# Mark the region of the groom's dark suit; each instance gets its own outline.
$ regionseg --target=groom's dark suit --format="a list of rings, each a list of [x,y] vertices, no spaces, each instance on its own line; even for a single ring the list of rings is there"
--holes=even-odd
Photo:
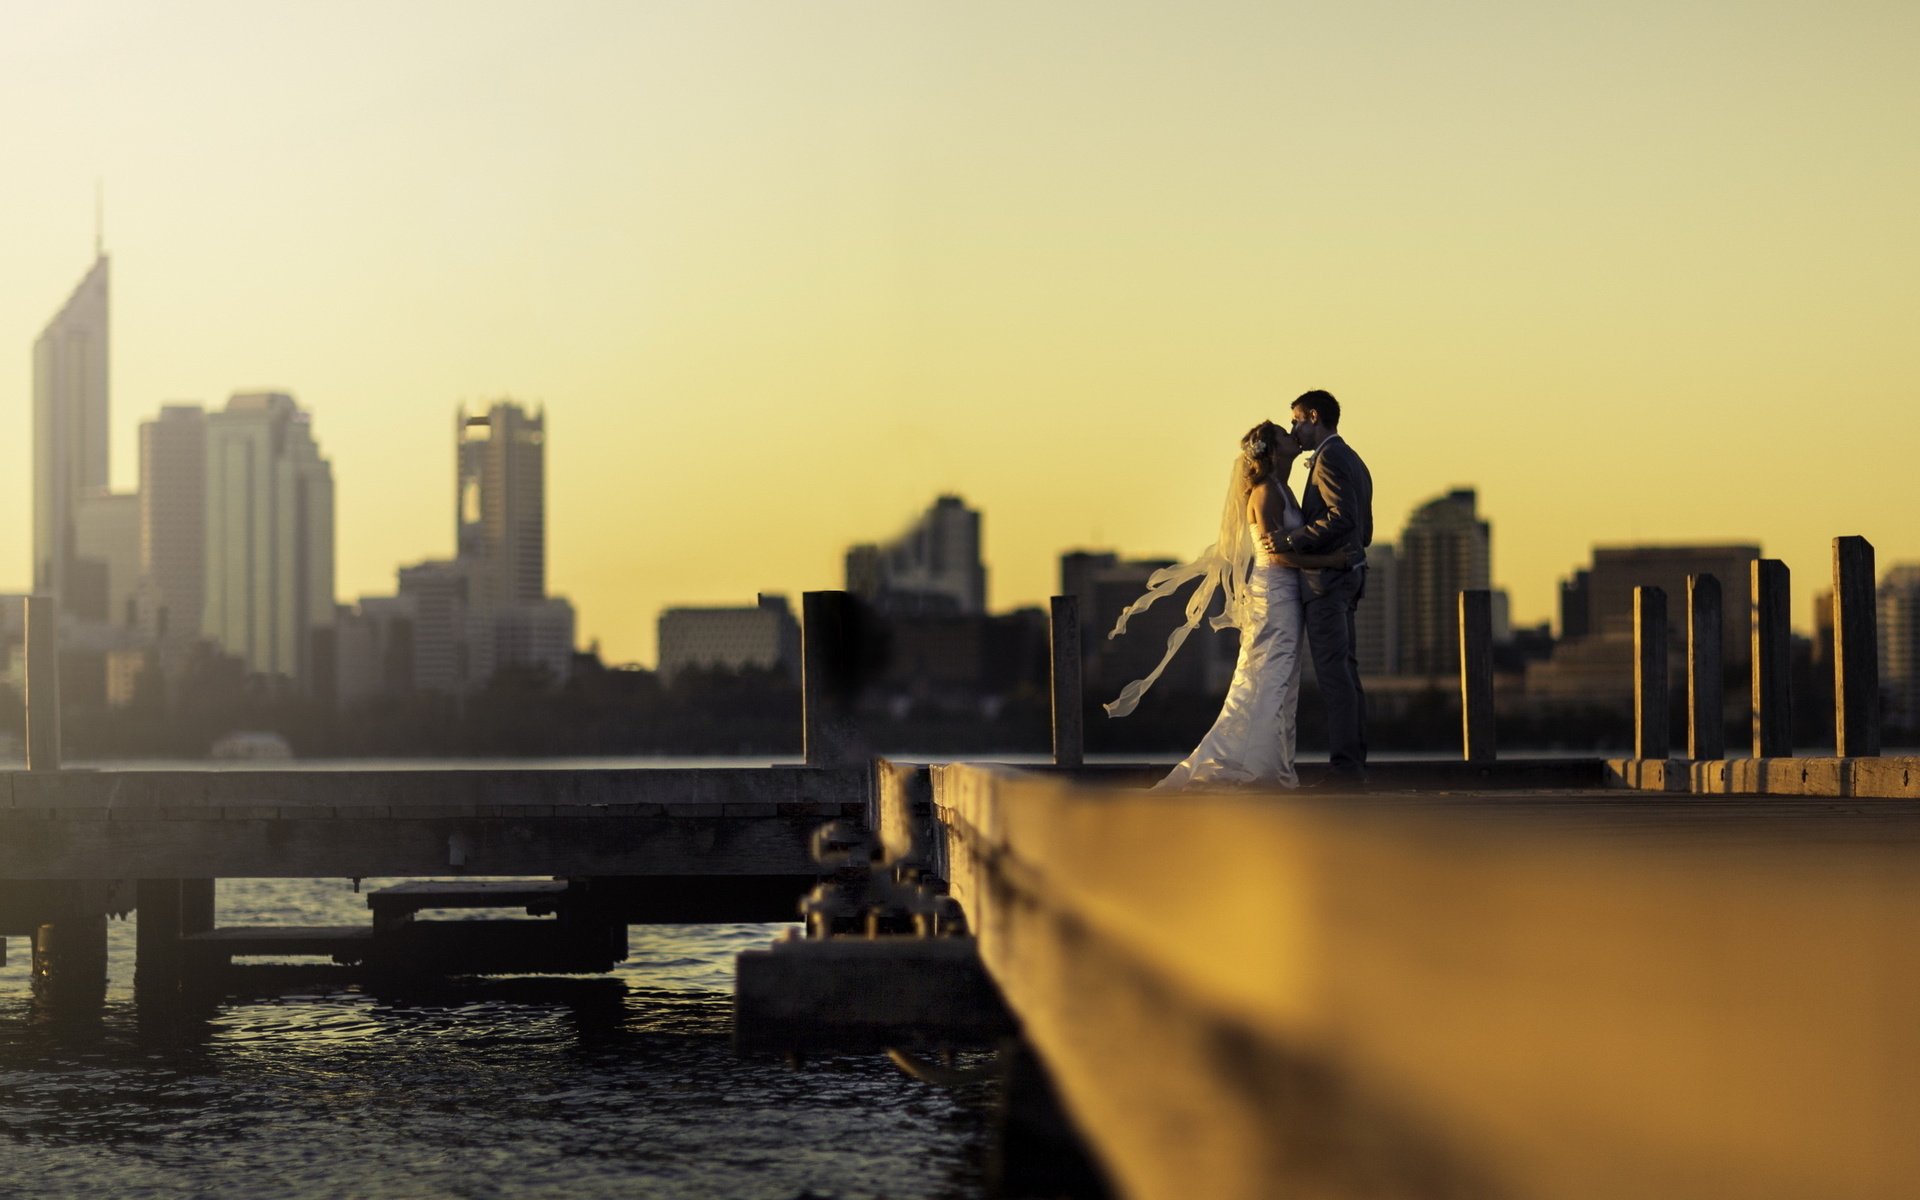
[[[1363,776],[1367,753],[1365,704],[1354,643],[1354,612],[1363,594],[1367,571],[1363,553],[1373,537],[1371,474],[1357,453],[1336,433],[1318,447],[1303,490],[1302,511],[1306,524],[1287,539],[1289,547],[1309,554],[1361,550],[1361,562],[1349,567],[1301,571],[1306,628],[1319,689],[1327,712],[1331,769],[1338,776]]]

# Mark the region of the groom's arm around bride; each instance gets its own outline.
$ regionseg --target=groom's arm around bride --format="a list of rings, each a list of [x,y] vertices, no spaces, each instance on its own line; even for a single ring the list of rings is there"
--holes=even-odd
[[[1301,571],[1306,630],[1319,689],[1326,708],[1331,768],[1338,781],[1363,783],[1367,750],[1365,708],[1354,642],[1354,613],[1364,592],[1367,571],[1364,553],[1372,538],[1372,481],[1365,463],[1339,433],[1340,405],[1329,392],[1315,390],[1305,393],[1293,404],[1294,434],[1304,448],[1314,452],[1300,506],[1306,524],[1289,535],[1273,538],[1265,548],[1274,553],[1347,554],[1347,565]]]

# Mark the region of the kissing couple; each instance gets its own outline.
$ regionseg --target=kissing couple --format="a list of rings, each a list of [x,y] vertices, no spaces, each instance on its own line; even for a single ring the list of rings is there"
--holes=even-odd
[[[1200,744],[1156,788],[1215,786],[1298,787],[1295,762],[1303,638],[1312,656],[1328,725],[1330,770],[1315,786],[1336,790],[1362,790],[1366,781],[1365,703],[1354,642],[1355,611],[1364,592],[1373,527],[1371,475],[1360,457],[1339,433],[1341,405],[1328,391],[1313,389],[1294,401],[1288,428],[1264,420],[1239,439],[1217,541],[1192,562],[1156,571],[1145,593],[1122,613],[1109,637],[1121,635],[1130,617],[1197,579],[1186,606],[1186,622],[1169,636],[1165,655],[1149,675],[1128,685],[1105,709],[1113,718],[1128,715],[1221,594],[1224,603],[1209,625],[1240,631],[1237,666],[1218,718]],[[1286,482],[1293,463],[1303,453],[1311,455],[1299,500]]]

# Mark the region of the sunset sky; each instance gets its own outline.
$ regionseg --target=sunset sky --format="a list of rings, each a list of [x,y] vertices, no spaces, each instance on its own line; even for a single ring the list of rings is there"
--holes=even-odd
[[[100,2],[0,0],[0,364],[0,591],[30,584],[31,344],[92,261],[98,179],[113,270],[113,475],[133,487],[137,425],[167,402],[281,388],[308,407],[338,483],[338,597],[392,593],[396,565],[453,553],[453,410],[510,396],[548,410],[549,579],[611,661],[652,661],[659,608],[839,586],[845,545],[894,535],[942,491],[982,509],[993,608],[1045,602],[1066,547],[1186,556],[1209,540],[1238,434],[1312,386],[1342,397],[1348,438],[1373,467],[1379,536],[1394,539],[1411,507],[1454,485],[1477,485],[1517,622],[1549,619],[1557,583],[1599,543],[1752,539],[1793,568],[1795,623],[1830,577],[1829,539],[1862,533],[1886,564],[1920,558],[1920,4],[1695,2],[1393,4],[921,2]]]

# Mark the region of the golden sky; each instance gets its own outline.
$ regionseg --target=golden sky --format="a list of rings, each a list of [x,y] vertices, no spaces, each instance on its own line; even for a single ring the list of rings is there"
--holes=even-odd
[[[452,554],[454,407],[508,395],[548,409],[549,577],[611,660],[651,662],[658,609],[838,586],[844,546],[893,535],[942,491],[982,508],[993,608],[1044,602],[1067,547],[1185,556],[1209,540],[1237,435],[1310,386],[1341,396],[1348,439],[1372,465],[1380,537],[1395,538],[1410,508],[1453,485],[1476,485],[1494,533],[1494,571],[1522,623],[1553,615],[1556,583],[1602,542],[1753,539],[1793,568],[1797,624],[1830,576],[1830,538],[1863,533],[1886,563],[1920,558],[1920,232],[1920,7],[1909,3],[1318,4],[788,0],[579,3],[0,2],[0,361],[0,590],[29,582],[31,343],[91,262],[95,180],[104,180],[113,283],[114,478],[134,485],[136,425],[169,400],[221,404],[234,390],[288,389],[308,408],[337,478],[339,598],[392,592],[395,565]]]

